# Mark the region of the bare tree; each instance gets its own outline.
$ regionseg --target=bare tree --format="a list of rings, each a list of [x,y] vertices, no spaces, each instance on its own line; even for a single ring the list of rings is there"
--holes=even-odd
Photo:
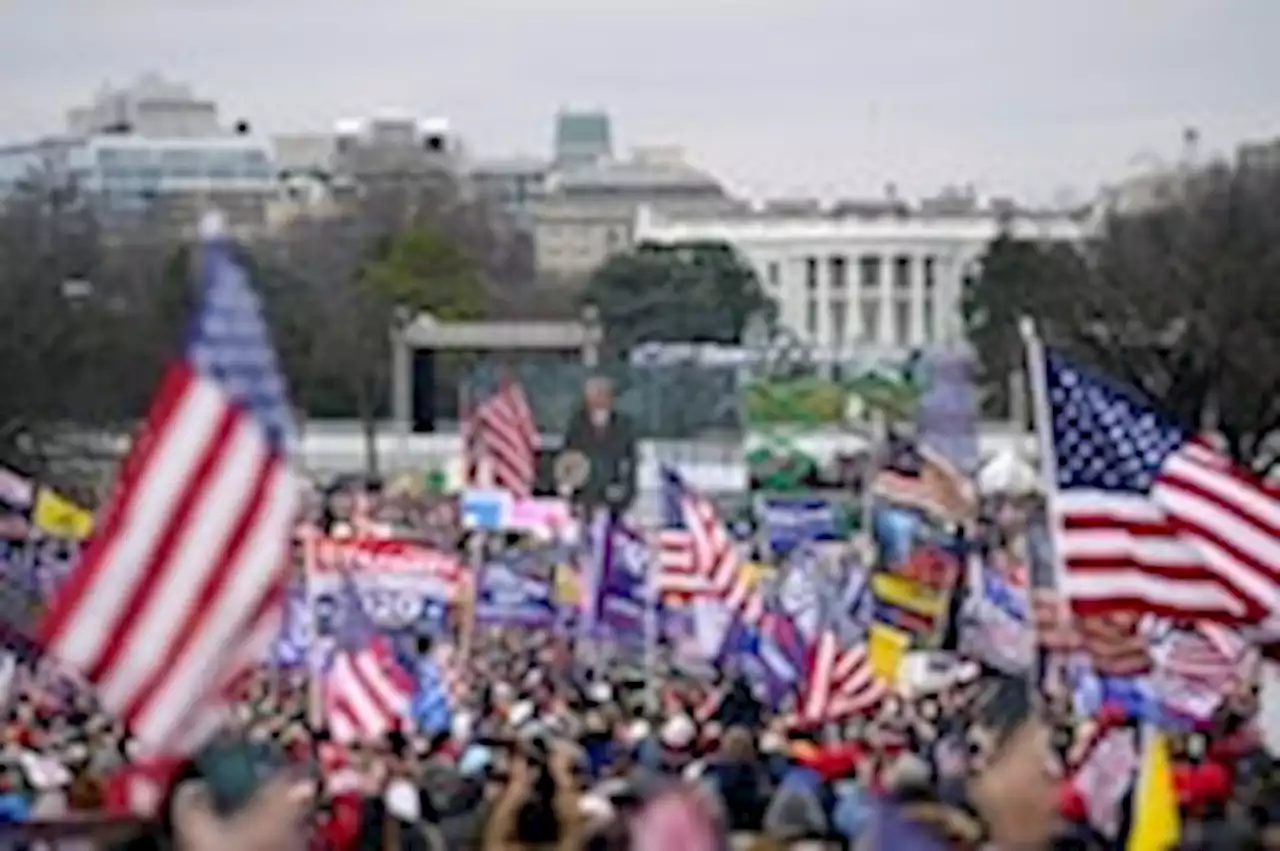
[[[1280,169],[1253,166],[1217,164],[1190,173],[1162,202],[1139,211],[1110,216],[1097,238],[1082,246],[1040,245],[999,238],[988,249],[979,278],[966,297],[969,329],[994,396],[1019,358],[1016,324],[1019,314],[1034,316],[1044,327],[1051,342],[1144,392],[1189,431],[1211,426],[1221,433],[1235,459],[1264,472],[1277,462],[1276,430],[1280,429],[1280,302],[1275,297],[1275,281],[1280,280]]]
[[[47,478],[72,474],[86,450],[114,425],[130,415],[118,381],[124,376],[123,342],[125,329],[104,285],[109,267],[102,237],[87,200],[73,181],[50,170],[34,172],[0,204],[0,461]],[[84,423],[96,423],[101,429],[84,429]]]
[[[526,243],[499,217],[471,196],[451,175],[441,172],[400,179],[365,180],[354,185],[337,215],[297,219],[271,242],[256,246],[255,255],[275,328],[282,329],[279,342],[298,397],[306,404],[320,398],[353,411],[363,426],[367,474],[377,475],[376,424],[388,405],[392,334],[423,310],[448,319],[484,315],[494,293],[511,293],[531,277],[531,254]]]

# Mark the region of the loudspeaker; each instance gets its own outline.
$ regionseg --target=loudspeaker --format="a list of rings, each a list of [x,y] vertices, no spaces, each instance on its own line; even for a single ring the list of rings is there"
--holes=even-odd
[[[555,461],[559,454],[559,450],[539,448],[536,453],[535,460],[535,472],[534,496],[558,496],[554,472]]]
[[[414,433],[434,433],[437,414],[435,402],[435,354],[432,350],[416,348],[412,351],[411,373],[412,407],[411,411],[412,429]]]

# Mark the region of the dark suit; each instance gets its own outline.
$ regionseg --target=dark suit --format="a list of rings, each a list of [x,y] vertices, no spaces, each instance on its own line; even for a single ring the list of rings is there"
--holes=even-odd
[[[607,506],[619,512],[625,511],[632,503],[636,494],[637,460],[637,447],[634,429],[628,418],[615,411],[611,413],[609,421],[601,428],[595,426],[585,408],[580,408],[571,419],[565,437],[563,451],[577,451],[586,456],[591,466],[586,483],[576,492],[575,501],[586,507]],[[614,494],[610,494],[610,486],[614,486]]]

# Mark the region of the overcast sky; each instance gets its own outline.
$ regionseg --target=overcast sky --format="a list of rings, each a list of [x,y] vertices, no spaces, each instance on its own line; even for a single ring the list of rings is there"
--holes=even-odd
[[[948,182],[973,181],[983,191],[1045,201],[1065,186],[1087,194],[1100,182],[1132,173],[1144,152],[1176,157],[1183,126],[1198,127],[1208,148],[1228,149],[1241,139],[1280,135],[1280,0],[362,0],[1,0],[0,5],[0,141],[59,129],[65,107],[85,100],[102,81],[125,82],[151,68],[191,83],[220,102],[228,119],[243,115],[267,132],[330,128],[334,120],[392,106],[449,118],[478,155],[540,154],[549,147],[553,112],[561,105],[607,107],[621,146],[678,142],[692,158],[746,193],[870,194],[892,181],[913,196]]]

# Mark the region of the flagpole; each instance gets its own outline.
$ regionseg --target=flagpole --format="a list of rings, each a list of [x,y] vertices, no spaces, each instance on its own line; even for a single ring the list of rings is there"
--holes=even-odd
[[[314,742],[316,733],[324,727],[324,722],[318,615],[316,603],[315,582],[318,536],[323,532],[317,527],[308,527],[303,543],[303,593],[309,625],[307,640],[308,710],[307,715]]]
[[[887,420],[884,412],[874,408],[870,413],[869,427],[870,439],[870,450],[867,455],[869,462],[864,472],[862,485],[861,526],[858,537],[869,544],[872,540],[871,536],[874,517],[874,499],[871,493],[873,485],[881,469],[880,459],[887,432]]]
[[[461,599],[455,600],[454,610],[457,621],[457,633],[455,637],[460,664],[464,666],[470,666],[474,647],[474,639],[476,628],[476,600],[480,577],[485,565],[486,536],[481,530],[474,530],[467,541],[467,557],[469,569],[464,576],[463,588],[458,595]]]
[[[1030,408],[1033,430],[1036,440],[1047,530],[1049,537],[1051,563],[1055,588],[1063,589],[1063,569],[1061,561],[1061,530],[1057,508],[1058,467],[1052,432],[1052,415],[1047,383],[1045,350],[1033,319],[1024,315],[1019,321],[1019,332],[1023,342],[1026,359],[1026,368],[1031,394]],[[1033,640],[1039,645],[1036,622],[1032,617]],[[1035,683],[1038,678],[1033,670],[1031,683]],[[1040,668],[1044,668],[1042,654],[1041,659]]]
[[[646,705],[652,713],[658,712],[658,658],[659,636],[659,586],[657,574],[657,561],[653,556],[658,546],[655,536],[651,536],[647,546],[646,583],[645,634],[644,655]]]

